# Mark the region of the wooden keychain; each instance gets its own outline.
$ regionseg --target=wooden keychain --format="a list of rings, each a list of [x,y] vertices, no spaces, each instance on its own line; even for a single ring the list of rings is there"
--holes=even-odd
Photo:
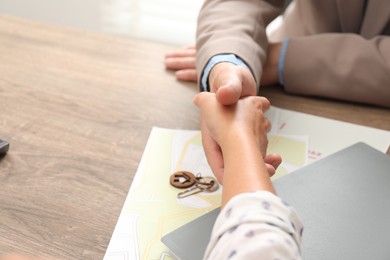
[[[170,177],[170,184],[174,187],[182,189],[191,187],[192,186],[196,183],[196,177],[191,172],[185,171],[180,171],[173,173]]]

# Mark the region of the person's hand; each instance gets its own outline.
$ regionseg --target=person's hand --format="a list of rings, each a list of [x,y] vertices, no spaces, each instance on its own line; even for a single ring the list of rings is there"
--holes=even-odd
[[[281,43],[269,43],[267,51],[267,58],[266,62],[263,67],[263,71],[262,76],[260,82],[260,86],[266,86],[275,85],[279,83],[278,72],[278,65],[281,47]]]
[[[165,54],[164,62],[167,69],[176,71],[176,78],[180,80],[186,81],[197,82],[196,59],[196,50],[195,45],[191,45],[178,50],[172,51]],[[263,71],[260,83],[260,86],[268,86],[278,84],[278,64],[281,46],[280,41],[275,43],[269,43],[267,51],[267,59],[263,67]]]
[[[219,102],[224,105],[230,105],[234,104],[241,98],[248,96],[256,96],[256,83],[254,78],[251,72],[246,68],[227,62],[222,62],[215,65],[211,71],[209,77],[209,82],[210,92],[216,93],[216,97]]]
[[[248,69],[229,63],[220,63],[215,65],[209,76],[210,91],[216,93],[216,100],[218,100],[220,104],[227,105],[235,104],[240,98],[247,96],[256,96],[256,86],[254,78]],[[221,182],[224,164],[223,159],[223,155],[219,146],[219,145],[211,135],[208,130],[204,125],[201,118],[202,139],[204,150],[209,163],[218,180]]]
[[[256,95],[256,84],[254,78],[248,69],[237,66],[231,63],[227,63],[223,62],[216,65],[211,71],[209,78],[210,91],[217,93],[218,100],[223,104],[227,105],[235,103],[241,97],[252,95]],[[182,49],[166,53],[164,62],[167,69],[174,70],[176,71],[176,78],[180,80],[197,82],[196,59],[196,51],[195,46],[191,45]]]
[[[206,152],[206,156],[211,168],[219,182],[223,182],[224,165],[221,148],[228,147],[235,142],[234,136],[241,135],[246,135],[259,145],[259,148],[264,158],[268,172],[272,176],[281,162],[281,157],[276,154],[266,155],[267,143],[267,137],[266,133],[270,130],[271,124],[263,113],[269,109],[269,102],[266,98],[260,97],[249,97],[241,99],[235,104],[227,106],[220,104],[214,93],[199,93],[194,99],[194,103],[201,109],[201,119],[202,141],[204,146],[215,144]]]
[[[176,71],[175,75],[178,80],[197,82],[197,74],[195,62],[196,62],[196,50],[194,45],[190,45],[182,49],[166,53],[165,56],[164,62],[167,69]]]

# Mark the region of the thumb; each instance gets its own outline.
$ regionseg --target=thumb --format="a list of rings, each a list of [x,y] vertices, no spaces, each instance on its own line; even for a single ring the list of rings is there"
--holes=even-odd
[[[240,81],[236,78],[231,78],[229,82],[223,85],[216,90],[216,93],[217,99],[221,104],[226,105],[230,105],[234,104],[239,100],[242,95],[242,85]]]
[[[236,65],[228,62],[222,62],[215,65],[211,71],[209,77],[210,91],[216,93],[216,97],[219,102],[224,105],[230,105],[236,103],[242,95],[242,81],[241,72],[240,68]]]
[[[251,70],[232,64],[217,64],[211,73],[210,77],[210,81],[211,92],[215,92],[217,99],[221,104],[226,105],[231,105],[236,103],[240,98],[248,96],[256,96],[256,83],[253,76],[250,71]]]

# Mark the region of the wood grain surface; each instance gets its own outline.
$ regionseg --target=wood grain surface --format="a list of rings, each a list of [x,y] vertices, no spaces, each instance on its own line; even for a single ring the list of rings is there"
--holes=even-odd
[[[128,39],[117,38],[35,23],[2,15],[0,22],[0,137],[10,143],[10,151],[0,162],[0,255],[13,252],[41,256],[52,256],[62,259],[102,259],[150,133],[152,126],[191,129],[198,129],[198,111],[192,104],[192,99],[197,90],[196,85],[178,83],[171,72],[166,71],[163,64],[163,55],[171,48],[162,45]]]
[[[8,16],[0,16],[0,138],[10,142],[10,152],[0,160],[0,255],[14,252],[36,256],[47,256],[62,259],[102,259],[153,126],[186,129],[198,129],[198,111],[192,104],[192,98],[198,90],[196,84],[177,82],[173,73],[165,70],[163,63],[164,53],[174,47],[155,43],[109,36],[28,21]],[[390,111],[386,109],[327,100],[286,95],[279,87],[261,89],[263,93],[276,106],[378,128],[390,130]]]

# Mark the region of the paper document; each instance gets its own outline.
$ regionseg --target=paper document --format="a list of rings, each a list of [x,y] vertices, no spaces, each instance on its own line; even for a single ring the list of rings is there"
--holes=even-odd
[[[174,259],[170,252],[160,241],[161,237],[190,221],[220,206],[221,188],[214,193],[199,193],[183,199],[177,199],[177,194],[180,190],[169,185],[169,176],[176,171],[189,171],[195,174],[200,173],[204,176],[213,176],[205,157],[201,142],[200,131],[153,128],[137,171],[111,239],[104,258],[105,260]],[[273,122],[273,129],[269,136],[269,144],[268,151],[282,154],[283,162],[273,179],[278,178],[315,160],[326,156],[358,142],[364,142],[381,151],[385,152],[390,143],[390,132],[336,121],[272,107],[266,116]]]

